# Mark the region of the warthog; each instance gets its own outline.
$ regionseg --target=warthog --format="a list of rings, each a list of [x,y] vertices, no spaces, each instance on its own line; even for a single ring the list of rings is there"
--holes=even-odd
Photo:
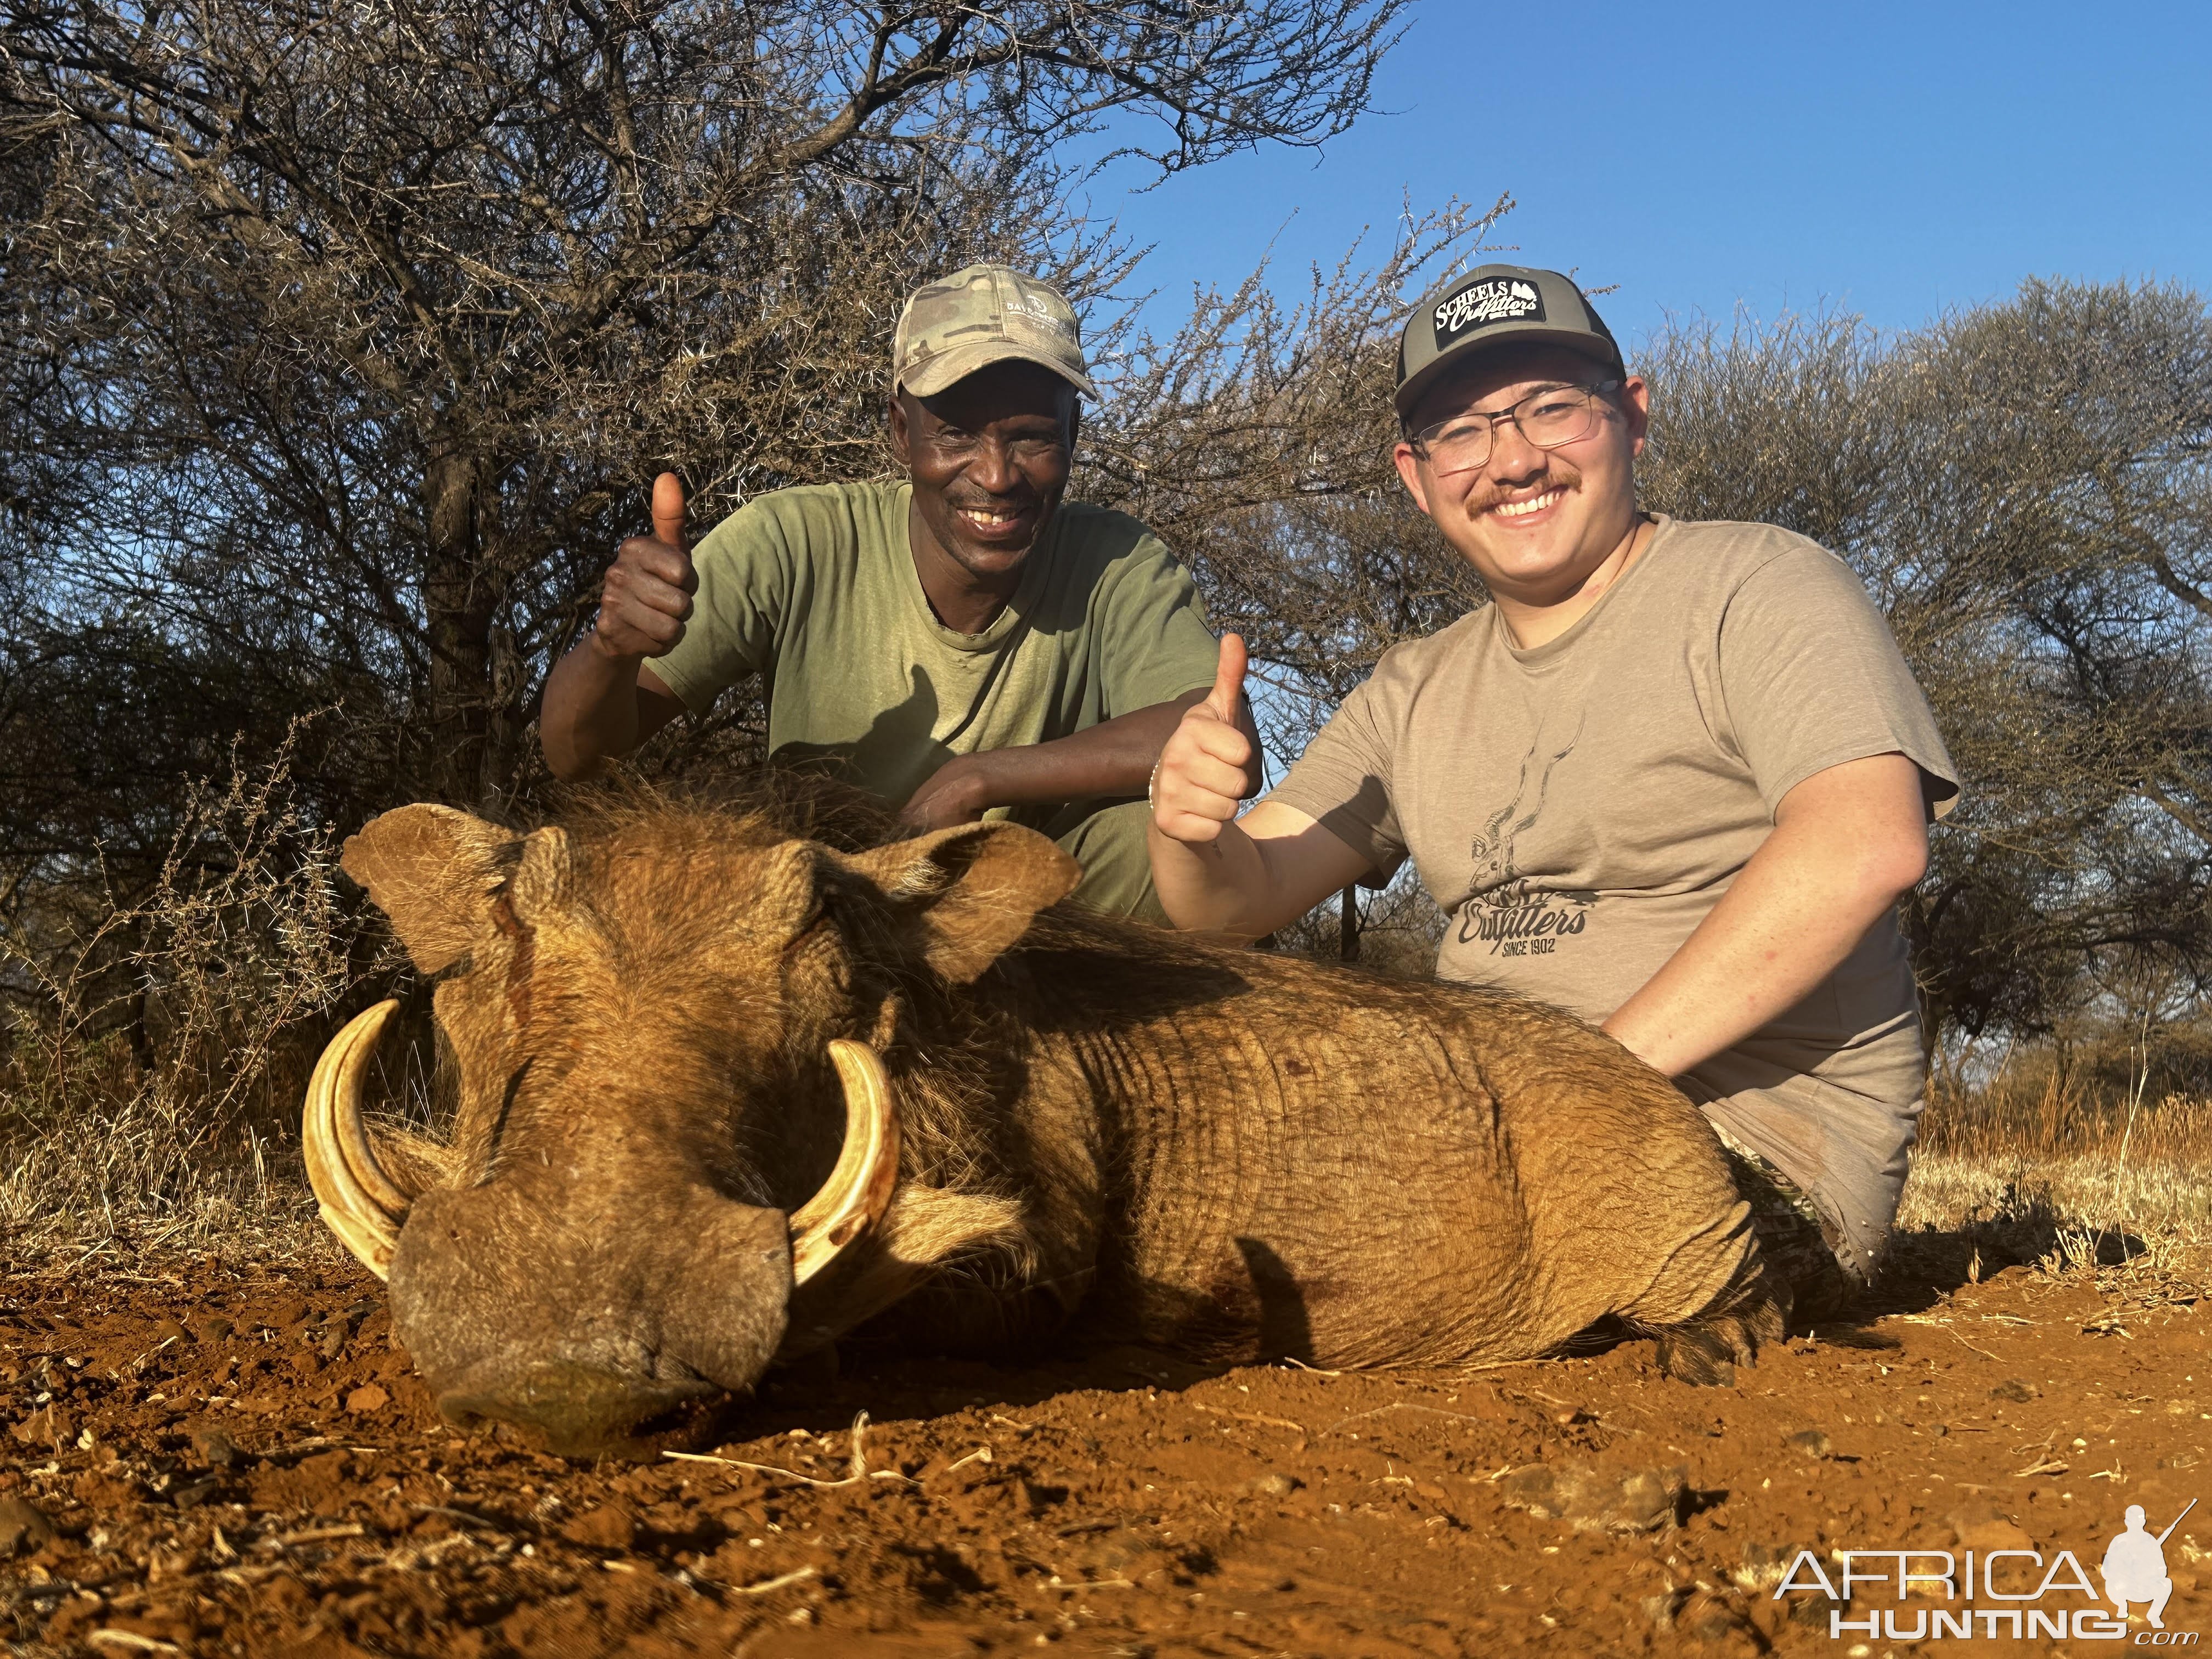
[[[1012,824],[982,823],[855,851],[795,833],[785,814],[649,803],[524,836],[430,805],[386,812],[348,842],[343,856],[426,975],[459,1076],[451,1137],[441,1144],[363,1121],[363,1076],[394,1004],[362,1014],[329,1046],[310,1088],[305,1132],[311,1176],[329,1225],[388,1285],[395,1330],[450,1420],[522,1425],[562,1453],[638,1452],[701,1431],[769,1369],[855,1331],[972,1352],[1014,1351],[1064,1325],[1221,1361],[1285,1356],[1334,1367],[1503,1361],[1547,1353],[1606,1316],[1658,1335],[1670,1370],[1705,1378],[1779,1332],[1788,1293],[1770,1285],[1719,1144],[1693,1106],[1611,1039],[1564,1012],[1479,988],[1395,981],[1103,920],[1060,904],[1078,870],[1049,840]]]

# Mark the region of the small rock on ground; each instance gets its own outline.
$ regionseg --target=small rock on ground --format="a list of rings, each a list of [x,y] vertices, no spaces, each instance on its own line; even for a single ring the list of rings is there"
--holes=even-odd
[[[1810,1458],[1821,1461],[1830,1458],[1832,1453],[1832,1442],[1825,1431],[1816,1427],[1787,1435],[1784,1441],[1784,1445]]]
[[[1601,1529],[1625,1533],[1656,1531],[1680,1522],[1687,1502],[1686,1471],[1681,1467],[1642,1468],[1625,1473],[1605,1474],[1580,1464],[1530,1465],[1506,1476],[1498,1484],[1502,1501],[1542,1517],[1567,1520],[1578,1530]]]
[[[243,1455],[230,1437],[222,1429],[211,1426],[202,1426],[192,1429],[189,1437],[191,1445],[212,1470],[226,1470],[236,1467],[243,1459]]]
[[[18,1497],[0,1498],[0,1559],[37,1549],[53,1540],[58,1534],[51,1520],[33,1504]]]

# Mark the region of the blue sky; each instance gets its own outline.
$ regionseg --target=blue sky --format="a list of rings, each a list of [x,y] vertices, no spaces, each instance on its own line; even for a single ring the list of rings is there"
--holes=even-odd
[[[1378,76],[1374,113],[1315,155],[1281,149],[1214,164],[1141,194],[1126,194],[1128,173],[1100,180],[1091,200],[1141,243],[1157,244],[1139,280],[1172,309],[1194,282],[1233,283],[1274,243],[1279,279],[1293,289],[1314,259],[1330,265],[1364,224],[1386,239],[1407,191],[1417,210],[1510,191],[1519,204],[1497,234],[1521,251],[1496,257],[1577,271],[1585,286],[1620,285],[1600,306],[1629,349],[1670,312],[1727,318],[1740,302],[1760,315],[1838,305],[1889,330],[2008,293],[2027,275],[2177,279],[2212,295],[2212,4],[1879,3],[1843,6],[1588,3],[1576,8],[1420,0],[1408,34]]]

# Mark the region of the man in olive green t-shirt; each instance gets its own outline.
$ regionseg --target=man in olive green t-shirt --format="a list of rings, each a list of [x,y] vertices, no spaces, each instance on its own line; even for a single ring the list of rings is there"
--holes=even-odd
[[[1188,572],[1132,517],[1063,501],[1088,378],[1072,307],[1054,289],[1003,266],[978,264],[921,289],[908,300],[896,333],[890,436],[908,481],[789,488],[754,499],[686,551],[681,489],[672,474],[655,483],[653,537],[626,540],[608,574],[593,631],[556,666],[548,683],[540,730],[549,764],[562,778],[583,777],[632,750],[684,708],[702,714],[723,690],[757,672],[764,681],[772,761],[821,766],[894,805],[915,832],[988,817],[1014,818],[1054,837],[1085,870],[1074,896],[1097,909],[1164,921],[1153,896],[1144,842],[1146,784],[1164,739],[1214,679],[1218,652]]]

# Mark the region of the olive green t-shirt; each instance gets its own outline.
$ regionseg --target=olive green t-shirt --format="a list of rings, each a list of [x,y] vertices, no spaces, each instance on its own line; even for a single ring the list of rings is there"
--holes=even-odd
[[[1212,684],[1218,652],[1187,569],[1133,517],[1084,504],[1062,504],[1028,556],[1014,597],[985,631],[969,635],[945,627],[927,604],[908,539],[910,485],[866,483],[786,489],[759,496],[720,522],[692,552],[700,585],[685,635],[652,669],[691,710],[702,713],[723,690],[757,672],[765,684],[771,759],[824,762],[836,775],[896,806],[954,756],[1054,740]]]
[[[1572,629],[1540,647],[1518,648],[1492,606],[1385,654],[1270,797],[1310,815],[1389,875],[1409,855],[1447,920],[1438,975],[1513,989],[1602,1022],[1654,975],[1703,921],[1774,827],[1775,808],[1795,785],[1827,767],[1895,750],[1915,761],[1936,811],[1956,797],[1957,778],[1927,706],[1880,613],[1850,568],[1811,541],[1771,526],[1661,519],[1644,555]],[[1893,916],[1886,915],[1802,1003],[1679,1080],[1725,1130],[1790,1176],[1843,1229],[1862,1272],[1872,1263],[1894,1215],[1924,1080],[1914,981]]]

